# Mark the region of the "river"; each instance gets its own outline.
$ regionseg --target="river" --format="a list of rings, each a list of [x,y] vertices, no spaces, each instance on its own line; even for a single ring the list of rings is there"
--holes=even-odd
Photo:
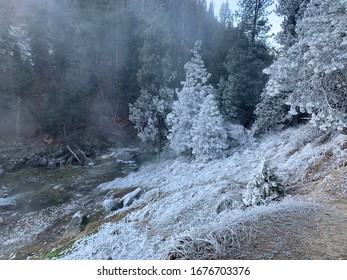
[[[0,179],[0,198],[13,201],[15,206],[11,207],[18,212],[24,214],[33,211],[38,211],[50,206],[65,203],[75,198],[79,198],[89,192],[101,183],[112,180],[115,178],[124,176],[130,172],[137,169],[137,163],[127,164],[118,162],[114,159],[99,160],[92,166],[70,165],[62,166],[54,170],[48,170],[45,168],[37,168],[23,169],[12,173],[8,172],[5,177]]]
[[[99,184],[110,181],[118,177],[123,177],[139,168],[140,164],[155,159],[152,154],[142,154],[134,157],[134,161],[120,162],[114,156],[108,157],[100,157],[91,165],[65,165],[53,170],[45,168],[27,168],[14,172],[7,172],[5,176],[0,179],[0,259],[11,259],[42,258],[42,255],[78,237],[76,236],[66,236],[67,227],[75,212],[81,211],[88,216],[91,230],[96,229],[105,216],[102,203],[105,196],[92,192]],[[82,234],[89,234],[85,230]]]

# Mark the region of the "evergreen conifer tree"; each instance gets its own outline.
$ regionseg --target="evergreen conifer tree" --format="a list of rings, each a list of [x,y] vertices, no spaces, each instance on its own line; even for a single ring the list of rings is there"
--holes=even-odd
[[[226,141],[227,135],[224,127],[224,123],[217,107],[217,104],[213,96],[214,90],[212,86],[207,84],[210,75],[206,70],[202,59],[199,53],[201,46],[201,41],[197,41],[193,50],[193,58],[185,65],[186,75],[186,80],[182,82],[183,86],[182,90],[178,92],[178,100],[173,103],[173,112],[168,115],[168,122],[171,126],[169,137],[171,147],[177,154],[184,153],[194,155],[196,159],[205,161],[222,156],[222,152],[226,147]]]
[[[250,127],[254,120],[254,111],[257,104],[259,103],[261,94],[265,86],[268,77],[263,73],[263,69],[269,66],[272,61],[272,57],[267,48],[263,43],[259,42],[252,43],[243,32],[242,29],[237,29],[233,35],[234,40],[229,51],[225,65],[229,75],[227,80],[222,80],[219,85],[218,94],[218,99],[221,112],[227,121],[240,124],[246,127]]]
[[[296,43],[291,46],[285,54],[281,57],[270,67],[265,71],[271,76],[266,88],[267,94],[274,95],[285,93],[287,97],[288,103],[291,106],[290,113],[295,115],[299,112],[310,114],[312,123],[322,129],[336,129],[341,130],[347,127],[347,100],[345,96],[347,88],[347,71],[346,73],[347,59],[346,49],[347,43],[347,37],[345,27],[347,23],[346,1],[338,0],[329,1],[317,0],[311,0],[307,7],[302,20],[298,22],[296,31],[298,35],[298,39]]]
[[[227,143],[226,145],[228,136],[226,131],[226,127],[223,119],[219,111],[217,103],[213,95],[209,93],[206,97],[201,107],[200,112],[197,118],[194,123],[192,131],[192,153],[197,160],[205,162],[214,159],[221,158],[224,150],[228,148]]]
[[[210,74],[206,70],[204,63],[199,53],[200,52],[202,41],[197,41],[193,50],[193,56],[191,60],[185,64],[184,68],[186,72],[186,80],[182,82],[183,87],[182,90],[177,93],[179,99],[173,103],[173,111],[169,114],[167,119],[170,126],[170,133],[168,136],[171,148],[178,154],[183,153],[192,154],[192,131],[195,119],[196,119],[200,112],[201,105],[208,94],[209,94],[213,91],[213,87],[207,84],[208,79],[210,78]]]

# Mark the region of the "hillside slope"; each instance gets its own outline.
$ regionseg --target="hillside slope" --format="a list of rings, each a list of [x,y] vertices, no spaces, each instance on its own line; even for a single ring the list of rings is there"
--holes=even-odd
[[[269,135],[258,141],[245,145],[228,158],[212,161],[207,164],[191,162],[184,158],[164,161],[158,164],[149,164],[124,178],[118,178],[111,182],[100,185],[95,191],[108,194],[115,190],[139,187],[143,190],[141,197],[130,206],[116,211],[110,215],[116,218],[126,213],[125,217],[114,223],[104,223],[96,233],[85,237],[79,240],[65,252],[62,258],[67,259],[222,259],[235,258],[258,259],[347,259],[347,205],[346,201],[347,193],[346,181],[347,176],[346,147],[347,135],[332,135],[319,131],[307,125],[297,128],[293,128],[277,134]],[[230,197],[235,198],[244,192],[246,184],[259,172],[259,166],[264,158],[273,166],[277,168],[277,174],[283,179],[286,195],[284,199],[266,206],[251,207],[244,210],[216,211],[222,201]]]

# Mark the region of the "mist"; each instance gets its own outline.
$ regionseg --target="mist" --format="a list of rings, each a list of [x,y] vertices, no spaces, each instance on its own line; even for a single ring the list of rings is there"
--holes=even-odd
[[[198,1],[145,1],[125,0],[121,1],[35,0],[16,0],[12,1],[1,1],[0,8],[1,33],[0,50],[1,69],[0,76],[0,138],[4,141],[18,137],[30,138],[39,135],[48,134],[55,138],[67,136],[72,133],[83,131],[96,136],[107,134],[131,125],[128,120],[129,104],[134,103],[140,95],[142,83],[151,83],[155,74],[146,63],[152,54],[160,58],[163,46],[168,50],[170,62],[164,71],[170,74],[177,73],[176,80],[171,80],[172,87],[180,87],[180,80],[183,76],[183,65],[189,59],[194,42],[198,39],[203,39],[205,53],[211,55],[214,45],[218,44],[220,35],[218,21],[206,12],[206,6]],[[139,74],[146,72],[143,80],[139,82]],[[157,40],[157,46],[148,40]]]

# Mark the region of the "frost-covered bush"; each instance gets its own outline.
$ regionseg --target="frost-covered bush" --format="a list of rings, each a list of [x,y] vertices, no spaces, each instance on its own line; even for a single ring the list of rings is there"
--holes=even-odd
[[[229,141],[231,142],[231,146],[238,146],[246,144],[250,141],[250,137],[249,132],[244,126],[236,124],[227,123],[226,126],[226,128],[228,136]]]
[[[312,0],[307,6],[303,18],[298,23],[296,29],[298,36],[297,42],[289,48],[285,55],[281,57],[271,66],[265,72],[271,76],[266,88],[267,94],[275,96],[284,92],[287,96],[287,101],[291,108],[290,113],[294,115],[299,112],[306,112],[312,116],[312,123],[324,130],[331,129],[336,129],[341,130],[347,127],[347,100],[346,96],[347,88],[347,35],[346,28],[347,22],[346,1],[340,0]]]
[[[269,203],[274,200],[278,199],[280,197],[284,194],[284,190],[281,181],[275,173],[275,170],[270,167],[267,161],[262,161],[260,173],[255,176],[247,185],[246,191],[243,193],[242,197],[243,201],[246,206],[251,206],[265,204]]]

